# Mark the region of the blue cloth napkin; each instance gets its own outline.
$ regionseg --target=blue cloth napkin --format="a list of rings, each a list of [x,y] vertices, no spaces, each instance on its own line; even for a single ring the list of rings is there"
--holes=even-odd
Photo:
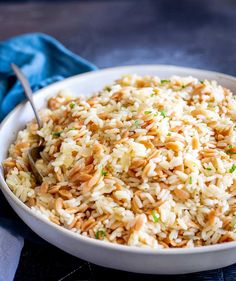
[[[55,39],[47,35],[39,33],[33,33],[15,37],[0,43],[0,121],[20,102],[25,99],[21,85],[16,79],[9,64],[14,63],[20,67],[28,78],[32,88],[34,91],[58,80],[77,74],[90,71],[97,69],[95,65],[76,55],[67,49]],[[18,264],[20,255],[24,242],[24,238],[33,239],[35,235],[22,223],[7,204],[0,192],[0,281],[12,281]]]

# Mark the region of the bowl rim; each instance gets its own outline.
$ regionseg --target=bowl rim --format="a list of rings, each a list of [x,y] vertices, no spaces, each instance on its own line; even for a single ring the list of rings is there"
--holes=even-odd
[[[100,247],[104,249],[114,250],[123,252],[127,252],[135,254],[154,255],[177,255],[192,254],[214,252],[221,251],[236,247],[236,241],[231,241],[231,242],[188,248],[178,248],[156,249],[116,244],[111,242],[99,240],[81,235],[54,223],[40,215],[35,213],[16,196],[7,185],[4,176],[2,164],[0,166],[0,189],[8,201],[7,194],[14,203],[31,217],[41,222],[46,224],[55,231],[59,231],[66,236],[67,236],[86,244],[91,244],[91,246]],[[212,75],[231,80],[236,83],[236,77],[218,72],[195,68],[184,67],[180,66],[160,64],[143,64],[139,65],[132,65],[111,67],[92,71],[72,76],[57,82],[51,84],[35,92],[33,96],[38,96],[42,95],[44,91],[48,92],[56,86],[63,86],[71,81],[96,75],[97,74],[121,70],[131,71],[138,68],[137,67],[150,69],[151,68],[161,70],[165,70],[168,68],[174,71],[189,71],[202,76],[206,74]],[[7,115],[0,124],[0,136],[2,129],[10,118],[21,108],[26,105],[29,101],[22,101],[11,111]]]

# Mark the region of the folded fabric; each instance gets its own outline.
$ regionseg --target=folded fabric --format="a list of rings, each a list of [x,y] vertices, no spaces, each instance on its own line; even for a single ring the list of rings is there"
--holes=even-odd
[[[16,81],[11,69],[10,64],[14,62],[16,64],[20,67],[28,78],[34,91],[51,83],[66,77],[96,69],[96,66],[82,58],[72,53],[56,40],[51,37],[50,36],[38,33],[34,33],[16,37],[4,42],[0,43],[0,120],[21,101],[25,98],[24,97],[20,83]]]
[[[17,233],[14,229],[13,225],[11,225],[11,230],[8,229],[3,226],[0,225],[0,281],[8,281],[13,280],[17,266],[19,261],[20,255],[24,242],[24,240],[22,236]],[[9,221],[4,222],[8,224],[12,223]]]
[[[32,88],[34,91],[47,85],[54,82],[73,75],[95,70],[96,66],[82,58],[74,54],[53,38],[47,35],[39,33],[33,33],[15,37],[0,43],[0,121],[20,102],[25,99],[24,93],[20,84],[16,79],[10,67],[12,62],[19,66],[28,78]],[[19,260],[21,250],[23,246],[23,237],[31,238],[34,236],[31,232],[12,211],[0,191],[0,281],[9,281],[13,280],[14,276]]]

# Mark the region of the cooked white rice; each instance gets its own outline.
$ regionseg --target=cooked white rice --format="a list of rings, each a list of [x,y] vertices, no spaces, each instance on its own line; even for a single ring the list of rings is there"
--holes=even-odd
[[[16,142],[10,147],[9,157],[4,163],[7,184],[17,197],[30,207],[32,211],[41,215],[55,223],[82,235],[121,244],[155,248],[190,247],[219,243],[236,240],[236,135],[235,131],[236,111],[236,102],[231,91],[219,85],[214,81],[201,81],[192,77],[172,77],[167,80],[161,80],[157,77],[130,75],[122,78],[88,99],[77,98],[62,92],[48,101],[48,108],[42,111],[43,128],[39,130],[35,121],[27,125],[26,129],[19,132]],[[38,145],[42,137],[45,147],[36,165],[45,178],[43,184],[38,186],[30,169],[27,157],[27,149]]]

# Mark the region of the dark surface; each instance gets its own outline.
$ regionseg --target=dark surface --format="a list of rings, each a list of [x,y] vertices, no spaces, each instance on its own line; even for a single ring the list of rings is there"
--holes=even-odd
[[[231,0],[180,0],[176,1],[170,0],[148,0],[126,1],[122,0],[110,1],[88,1],[69,1],[47,3],[1,4],[0,9],[0,40],[20,33],[36,31],[42,31],[54,36],[62,42],[73,51],[96,63],[100,67],[107,67],[117,65],[123,65],[143,63],[156,63],[173,64],[204,68],[235,74],[236,48],[236,1]]]
[[[43,3],[39,2],[25,3],[11,3],[6,1],[0,4],[0,40],[22,33],[39,31],[53,35],[73,51],[97,64],[100,68],[120,65],[154,63],[171,64],[203,68],[232,74],[236,74],[236,1],[224,0],[199,0],[193,1],[189,0],[135,1],[83,1]],[[227,281],[236,280],[236,265],[226,268],[203,273],[199,273],[182,276],[152,276],[133,274],[102,268],[77,259],[47,244],[37,244],[26,241],[19,267],[14,281],[51,281],[102,280],[192,280]]]
[[[148,281],[160,280],[161,281],[185,281],[189,280],[194,281],[231,281],[235,280],[235,266],[228,267],[222,270],[217,270],[199,273],[184,275],[169,276],[136,274],[103,268],[75,258],[65,253],[50,245],[40,246],[33,246],[27,243],[22,255],[21,262],[14,281],[57,281],[79,281],[83,280],[96,281],[111,281],[115,280],[130,281],[132,280],[139,281],[143,280]]]

